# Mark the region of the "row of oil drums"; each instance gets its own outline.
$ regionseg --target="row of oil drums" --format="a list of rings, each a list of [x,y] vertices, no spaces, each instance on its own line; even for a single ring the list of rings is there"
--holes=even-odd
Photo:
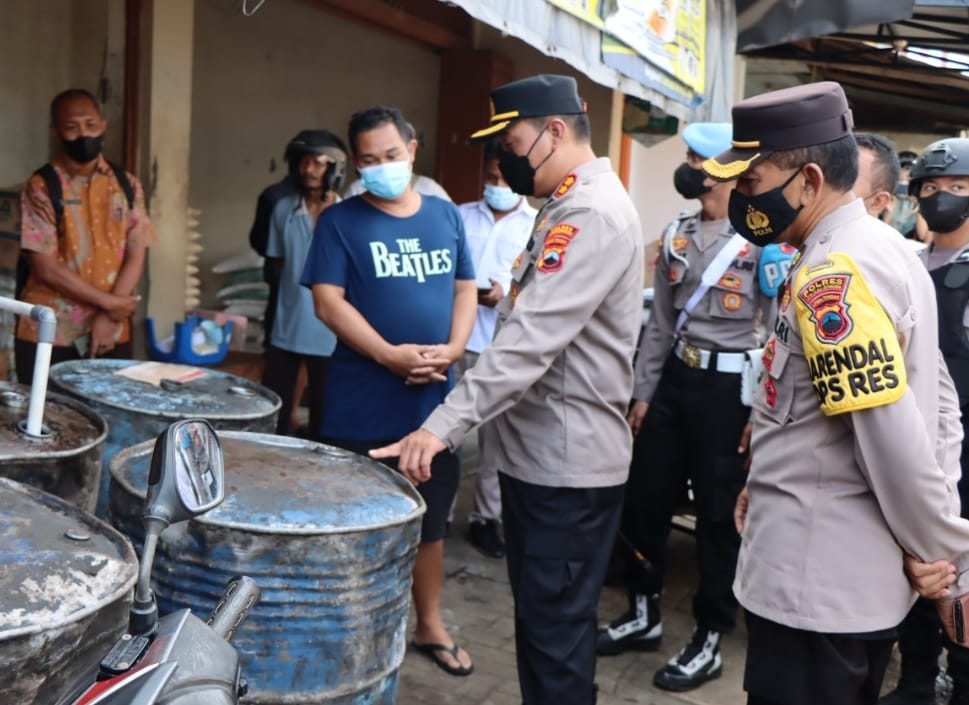
[[[226,500],[210,513],[164,531],[156,556],[152,583],[162,613],[187,606],[204,618],[231,577],[244,573],[257,580],[263,596],[234,639],[250,689],[242,702],[263,704],[312,703],[389,705],[396,701],[397,675],[404,656],[410,584],[424,504],[416,490],[400,476],[374,461],[323,444],[272,435],[281,401],[270,390],[243,378],[210,369],[185,368],[163,380],[152,379],[145,364],[127,360],[82,360],[52,366],[43,438],[31,438],[19,431],[30,389],[0,382],[0,600],[0,688],[6,702],[30,705],[53,702],[66,683],[93,664],[126,629],[137,564],[143,531],[141,517],[154,438],[171,423],[182,418],[207,418],[219,432],[225,458]]]

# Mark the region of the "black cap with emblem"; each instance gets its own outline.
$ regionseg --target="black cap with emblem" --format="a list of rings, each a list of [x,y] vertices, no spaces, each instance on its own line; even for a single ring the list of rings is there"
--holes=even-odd
[[[495,135],[507,128],[515,119],[559,115],[580,114],[586,112],[586,103],[578,96],[576,80],[569,76],[550,74],[542,74],[522,79],[501,86],[491,91],[492,114],[489,126],[477,131],[470,136],[473,141],[482,140]]]
[[[837,82],[825,81],[773,91],[749,98],[738,103],[732,108],[733,139],[732,148],[704,162],[703,170],[714,179],[724,181],[734,180],[765,159],[773,152],[829,143],[851,134],[853,126],[852,114],[842,87]]]

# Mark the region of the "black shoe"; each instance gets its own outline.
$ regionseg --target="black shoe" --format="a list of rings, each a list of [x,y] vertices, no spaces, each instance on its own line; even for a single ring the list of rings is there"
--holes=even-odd
[[[616,655],[628,650],[643,651],[652,651],[659,648],[662,637],[662,626],[659,610],[659,595],[650,596],[638,594],[629,594],[630,609],[624,614],[598,630],[596,648],[597,654],[603,656]]]
[[[488,557],[495,558],[501,558],[505,556],[505,545],[499,530],[499,523],[495,520],[487,520],[483,522],[470,522],[468,529],[468,540],[479,552]]]
[[[935,705],[936,701],[936,697],[934,687],[927,692],[922,689],[914,690],[898,687],[878,700],[878,705]]]
[[[722,672],[722,663],[719,648],[720,634],[697,627],[689,643],[654,676],[654,685],[664,690],[679,692],[693,689],[710,680],[719,677]]]
[[[878,700],[878,705],[935,705],[937,700],[936,693],[936,682],[939,675],[935,662],[928,664],[922,663],[912,664],[903,657],[901,665],[901,674],[896,688]]]

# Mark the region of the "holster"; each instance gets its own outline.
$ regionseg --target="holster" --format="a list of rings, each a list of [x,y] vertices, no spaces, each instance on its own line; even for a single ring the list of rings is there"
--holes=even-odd
[[[953,643],[963,646],[969,645],[969,599],[969,593],[953,598],[945,598],[936,600],[936,608],[942,623],[943,629],[946,635]]]

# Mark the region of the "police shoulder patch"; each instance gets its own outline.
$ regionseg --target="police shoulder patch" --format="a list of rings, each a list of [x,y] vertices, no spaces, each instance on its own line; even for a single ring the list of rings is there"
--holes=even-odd
[[[829,416],[893,403],[903,396],[907,383],[906,370],[896,331],[886,312],[875,298],[853,260],[845,254],[833,253],[824,267],[799,270],[793,283],[795,312],[812,381],[822,412]]]
[[[578,181],[577,176],[573,173],[569,173],[556,190],[553,195],[554,198],[560,198],[567,194],[575,185]]]
[[[551,273],[559,271],[563,266],[567,247],[572,240],[579,232],[579,228],[567,223],[558,223],[549,230],[544,242],[542,252],[536,265],[538,270],[544,273]]]

